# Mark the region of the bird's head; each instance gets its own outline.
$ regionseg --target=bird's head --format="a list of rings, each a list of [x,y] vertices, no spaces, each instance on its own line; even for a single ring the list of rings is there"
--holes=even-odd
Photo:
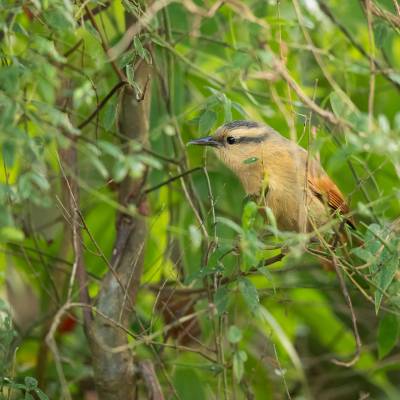
[[[238,120],[225,124],[218,128],[213,135],[190,141],[188,144],[193,145],[211,146],[214,149],[218,157],[229,167],[237,173],[247,170],[251,168],[253,169],[264,162],[268,148],[267,143],[282,138],[278,133],[268,126],[255,122],[242,120]]]

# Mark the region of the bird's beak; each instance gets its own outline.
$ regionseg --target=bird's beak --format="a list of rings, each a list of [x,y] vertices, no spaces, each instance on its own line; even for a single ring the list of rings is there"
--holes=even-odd
[[[211,136],[206,136],[208,137],[205,137],[194,140],[188,142],[187,145],[197,145],[208,146],[217,147],[221,146],[221,143],[216,140]]]

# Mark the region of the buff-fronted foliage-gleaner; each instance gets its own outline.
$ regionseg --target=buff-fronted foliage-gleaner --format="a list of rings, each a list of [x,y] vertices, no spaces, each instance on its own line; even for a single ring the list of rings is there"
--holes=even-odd
[[[311,157],[307,151],[292,141],[284,137],[268,125],[250,121],[240,121],[227,123],[217,129],[213,135],[190,141],[189,144],[208,146],[212,147],[220,160],[233,170],[240,180],[247,194],[257,199],[261,210],[265,205],[272,210],[278,227],[281,231],[304,232],[314,232],[330,223],[335,214],[340,214],[348,225],[354,228],[354,222],[349,213],[349,208],[343,195],[337,186],[327,174],[319,162]]]

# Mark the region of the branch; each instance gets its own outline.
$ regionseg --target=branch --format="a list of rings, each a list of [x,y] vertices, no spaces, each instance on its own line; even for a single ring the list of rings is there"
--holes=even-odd
[[[319,6],[321,10],[329,19],[332,23],[338,27],[338,28],[353,46],[356,50],[368,60],[372,59],[376,68],[377,72],[381,73],[385,79],[389,82],[398,90],[400,90],[400,84],[393,79],[388,72],[384,67],[377,59],[372,57],[356,40],[351,34],[347,27],[342,24],[333,14],[329,7],[321,0],[317,0]]]
[[[90,123],[93,118],[97,115],[106,104],[110,98],[114,95],[114,93],[122,87],[128,83],[125,81],[119,81],[102,100],[98,105],[95,110],[91,113],[89,117],[83,121],[79,126],[78,124],[78,129],[83,129],[86,125]]]
[[[371,13],[374,15],[389,22],[392,26],[398,29],[400,28],[400,16],[398,16],[376,5],[373,1],[361,0],[361,2],[362,6],[366,9],[370,8]]]
[[[152,187],[145,189],[143,193],[148,194],[154,191],[159,189],[164,186],[168,185],[173,182],[183,177],[199,170],[200,170],[204,169],[201,167],[196,167],[189,170],[182,172],[182,173],[172,177],[167,180],[160,183]]]
[[[281,76],[289,85],[295,92],[302,102],[310,109],[333,125],[340,125],[345,124],[345,121],[340,120],[331,112],[322,108],[318,105],[309,97],[305,94],[301,88],[297,83],[292,77],[283,63],[279,59],[275,58],[274,62],[274,66],[277,71]]]
[[[90,305],[90,301],[87,286],[87,276],[83,258],[82,234],[80,225],[79,196],[79,187],[75,177],[78,177],[77,154],[76,143],[73,141],[68,149],[60,151],[61,160],[60,160],[60,168],[68,190],[69,209],[71,214],[72,244],[75,259],[73,263],[68,290],[67,301],[71,301],[75,277],[77,277],[79,288],[79,298],[80,302]],[[84,315],[85,328],[89,329],[90,324],[92,317],[89,309],[84,309],[83,313]],[[63,164],[67,166],[68,174],[65,172]]]
[[[111,2],[109,1],[107,1],[92,8],[91,11],[92,16],[94,16],[108,9],[111,4]],[[86,13],[85,13],[82,18],[81,20],[80,18],[79,24],[82,20],[85,21],[90,20],[90,14]]]
[[[107,43],[107,41],[102,32],[99,28],[95,20],[94,16],[92,12],[88,6],[84,6],[88,17],[93,26],[98,33],[100,37],[101,41],[101,44],[105,53],[108,54],[109,49]],[[113,59],[111,59],[110,62],[114,70],[122,82],[126,80],[126,78],[124,74]]]
[[[150,396],[149,398],[152,400],[164,400],[164,396],[153,365],[150,360],[145,360],[139,363],[139,367],[140,373],[145,383]]]
[[[112,268],[104,278],[101,287],[97,300],[97,309],[101,312],[95,315],[89,340],[92,353],[94,373],[99,399],[103,400],[136,399],[135,383],[134,358],[128,343],[126,331],[117,328],[109,321],[115,321],[122,326],[128,327],[139,286],[143,267],[144,249],[147,236],[147,230],[146,219],[141,216],[134,216],[120,211],[117,216],[116,227],[116,235],[111,263]],[[118,122],[122,146],[125,152],[132,152],[129,146],[125,146],[126,142],[133,140],[144,146],[148,145],[149,118],[151,87],[145,89],[143,99],[137,99],[135,92],[131,87],[124,85],[120,99]],[[118,200],[122,210],[126,210],[130,205],[134,205],[140,210],[144,210],[146,206],[146,196],[141,195],[146,181],[146,173],[142,178],[134,179],[128,176],[119,186]],[[142,88],[150,86],[151,66],[142,61],[135,72],[136,83]],[[127,14],[126,21],[127,25],[131,23],[132,17]],[[123,349],[117,351],[112,349]]]

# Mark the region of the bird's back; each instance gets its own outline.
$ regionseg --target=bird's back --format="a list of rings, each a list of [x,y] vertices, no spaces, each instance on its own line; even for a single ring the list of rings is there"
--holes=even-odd
[[[281,137],[262,144],[267,147],[263,152],[262,164],[265,170],[267,188],[265,197],[266,205],[272,209],[280,229],[299,232],[312,231],[327,223],[331,217],[332,211],[337,210],[343,214],[349,211],[343,196],[340,191],[324,170],[318,161],[309,156],[308,152],[293,142]]]

